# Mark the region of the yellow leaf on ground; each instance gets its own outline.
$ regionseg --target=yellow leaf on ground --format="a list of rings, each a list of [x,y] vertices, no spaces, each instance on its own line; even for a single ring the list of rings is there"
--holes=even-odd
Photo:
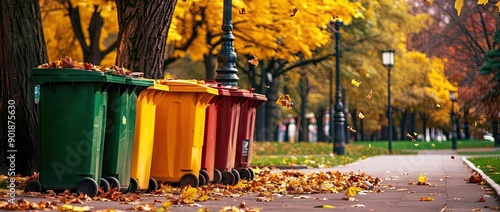
[[[430,197],[420,197],[420,201],[434,201],[434,198]]]
[[[326,204],[328,205],[322,205],[314,206],[314,208],[335,208],[335,206],[330,205]]]

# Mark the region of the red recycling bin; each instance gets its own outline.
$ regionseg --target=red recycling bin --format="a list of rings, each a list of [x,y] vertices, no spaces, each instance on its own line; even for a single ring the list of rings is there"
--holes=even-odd
[[[220,183],[232,185],[237,184],[240,178],[238,171],[234,167],[240,115],[240,111],[241,107],[249,98],[253,97],[253,94],[232,86],[222,86],[221,84],[214,81],[205,81],[206,85],[213,88],[217,88],[219,92],[219,96],[216,96],[218,102],[209,105],[207,109],[207,116],[212,117],[216,112],[216,118],[209,118],[206,128],[212,128],[215,124],[215,130],[211,129],[206,129],[205,134],[204,153],[202,157],[202,169],[207,171],[210,175],[211,164],[207,163],[213,158],[210,158],[212,153],[214,153],[214,173],[221,172]],[[208,142],[215,137],[215,148]],[[216,182],[218,176],[213,175],[212,182]]]
[[[255,124],[256,118],[257,109],[263,102],[267,101],[266,95],[261,94],[253,93],[253,88],[247,92],[254,94],[241,106],[241,113],[239,126],[237,143],[236,147],[235,166],[239,173],[241,179],[248,179],[253,180],[255,176],[253,170],[249,167],[251,162],[252,152],[252,147],[254,139]]]
[[[208,182],[216,183],[220,183],[222,178],[221,172],[214,168],[215,158],[216,137],[217,121],[217,107],[222,99],[220,96],[229,96],[229,90],[219,89],[219,96],[215,96],[211,101],[208,106],[206,110],[205,128],[204,137],[204,143],[202,149],[202,154],[201,167],[200,174],[204,175]]]

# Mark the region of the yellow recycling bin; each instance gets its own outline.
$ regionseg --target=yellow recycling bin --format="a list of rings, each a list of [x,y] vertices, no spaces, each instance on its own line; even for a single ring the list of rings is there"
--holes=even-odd
[[[158,184],[156,180],[150,176],[155,127],[156,112],[159,104],[169,90],[169,87],[165,85],[156,84],[151,86],[141,92],[137,100],[136,117],[134,139],[134,143],[130,175],[132,180],[137,180],[138,191],[146,191],[148,192],[158,190]]]
[[[151,177],[161,182],[178,183],[182,186],[190,184],[193,187],[206,184],[206,180],[200,175],[205,126],[206,109],[213,97],[218,94],[218,90],[205,86],[203,81],[191,80],[165,80],[160,83],[169,86],[169,92],[157,91],[164,93],[156,107],[156,111],[154,139],[154,146],[152,156]]]

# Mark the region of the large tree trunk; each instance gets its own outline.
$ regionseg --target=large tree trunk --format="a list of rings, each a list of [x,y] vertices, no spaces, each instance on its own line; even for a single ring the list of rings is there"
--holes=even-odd
[[[38,170],[39,141],[38,136],[38,119],[37,112],[34,101],[34,86],[31,80],[33,68],[40,64],[48,62],[48,58],[41,20],[39,0],[3,0],[0,5],[0,9],[2,13],[0,20],[0,76],[1,91],[0,112],[1,116],[0,127],[0,137],[2,144],[0,155],[0,173],[9,174],[13,172],[17,174],[28,175]],[[6,161],[8,156],[14,156],[15,160]]]
[[[164,55],[166,47],[166,40],[177,0],[134,1],[130,0],[116,0],[119,26],[117,58],[117,65],[122,66],[136,72],[144,72],[145,78],[163,78],[163,69]]]

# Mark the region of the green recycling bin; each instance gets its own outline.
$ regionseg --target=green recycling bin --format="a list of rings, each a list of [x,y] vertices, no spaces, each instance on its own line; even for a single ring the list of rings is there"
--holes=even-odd
[[[154,85],[154,80],[125,77],[125,84],[112,83],[107,89],[108,97],[107,114],[105,135],[104,144],[102,170],[102,177],[110,184],[110,188],[117,188],[118,191],[125,192],[135,192],[138,188],[138,183],[137,179],[131,177],[130,171],[134,141],[134,137],[136,113],[136,108],[138,93],[141,87],[148,87]]]
[[[26,191],[40,191],[48,189],[57,190],[69,189],[92,196],[98,195],[98,183],[102,184],[101,169],[108,95],[107,90],[110,85],[114,83],[125,84],[125,77],[110,76],[100,72],[73,69],[51,68],[33,68],[33,81],[40,86],[39,118],[40,122],[40,156],[39,161],[40,167],[39,180],[31,180],[27,186]]]

